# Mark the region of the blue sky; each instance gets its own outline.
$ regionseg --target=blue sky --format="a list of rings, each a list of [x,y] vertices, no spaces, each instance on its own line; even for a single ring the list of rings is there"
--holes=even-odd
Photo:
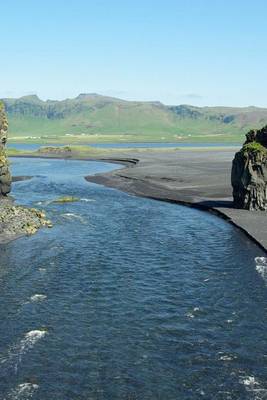
[[[43,99],[60,99],[77,96],[80,92],[94,92],[134,100],[159,100],[167,104],[224,105],[241,106],[254,105],[267,107],[267,1],[229,0],[220,1],[212,0],[145,0],[141,1],[121,0],[53,0],[40,1],[32,0],[1,1],[1,54],[0,97],[14,97],[36,93]]]

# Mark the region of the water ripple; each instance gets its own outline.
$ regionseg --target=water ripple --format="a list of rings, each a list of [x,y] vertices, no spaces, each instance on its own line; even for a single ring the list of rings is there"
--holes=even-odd
[[[267,384],[265,375],[267,355],[266,346],[267,310],[266,285],[266,259],[259,249],[232,226],[212,215],[188,208],[127,195],[118,191],[87,183],[82,176],[113,168],[106,164],[55,160],[43,161],[18,159],[13,165],[16,175],[29,175],[32,169],[41,177],[13,185],[17,201],[31,205],[39,201],[55,224],[51,231],[42,230],[35,236],[24,238],[1,247],[0,290],[1,295],[0,326],[0,398],[49,400],[90,399],[94,400],[165,399],[193,400],[204,399],[237,400],[264,399]],[[82,199],[95,200],[57,205],[49,201],[66,193]],[[35,327],[48,327],[44,331]]]

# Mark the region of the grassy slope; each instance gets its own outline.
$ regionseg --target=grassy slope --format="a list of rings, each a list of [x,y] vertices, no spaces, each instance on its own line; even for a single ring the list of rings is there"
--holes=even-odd
[[[36,137],[27,140],[34,142],[60,142],[64,143],[136,141],[211,141],[241,141],[244,133],[253,127],[257,128],[267,123],[267,109],[263,109],[252,107],[242,109],[238,108],[208,107],[201,108],[189,106],[167,107],[160,103],[140,102],[132,102],[95,95],[88,95],[57,102],[43,102],[35,96],[29,96],[19,99],[4,99],[8,114],[10,126],[10,139],[24,141],[27,136]]]

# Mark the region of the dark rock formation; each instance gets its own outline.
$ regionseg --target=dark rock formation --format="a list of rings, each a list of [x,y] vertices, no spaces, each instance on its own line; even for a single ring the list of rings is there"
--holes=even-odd
[[[241,150],[236,153],[233,161],[231,178],[233,189],[233,193],[234,205],[238,208],[250,210],[267,210],[267,126],[266,126],[259,130],[251,130],[246,135],[246,140]]]
[[[2,103],[0,103],[0,195],[6,195],[10,192],[11,188],[11,182],[12,180],[8,165],[8,162],[6,156],[5,150],[5,146],[7,139],[8,122],[4,111],[4,107]]]

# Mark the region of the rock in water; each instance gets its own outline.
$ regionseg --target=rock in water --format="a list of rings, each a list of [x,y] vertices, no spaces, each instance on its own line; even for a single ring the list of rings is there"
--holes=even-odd
[[[238,208],[250,210],[267,210],[267,125],[265,127],[259,130],[252,130],[247,133],[246,137],[246,141],[240,151],[236,153],[232,165],[232,170],[231,179],[233,190],[234,205]]]
[[[6,195],[10,192],[11,188],[11,182],[12,180],[8,165],[8,163],[5,151],[5,146],[7,139],[8,122],[4,111],[4,107],[2,103],[0,101],[0,195]]]

